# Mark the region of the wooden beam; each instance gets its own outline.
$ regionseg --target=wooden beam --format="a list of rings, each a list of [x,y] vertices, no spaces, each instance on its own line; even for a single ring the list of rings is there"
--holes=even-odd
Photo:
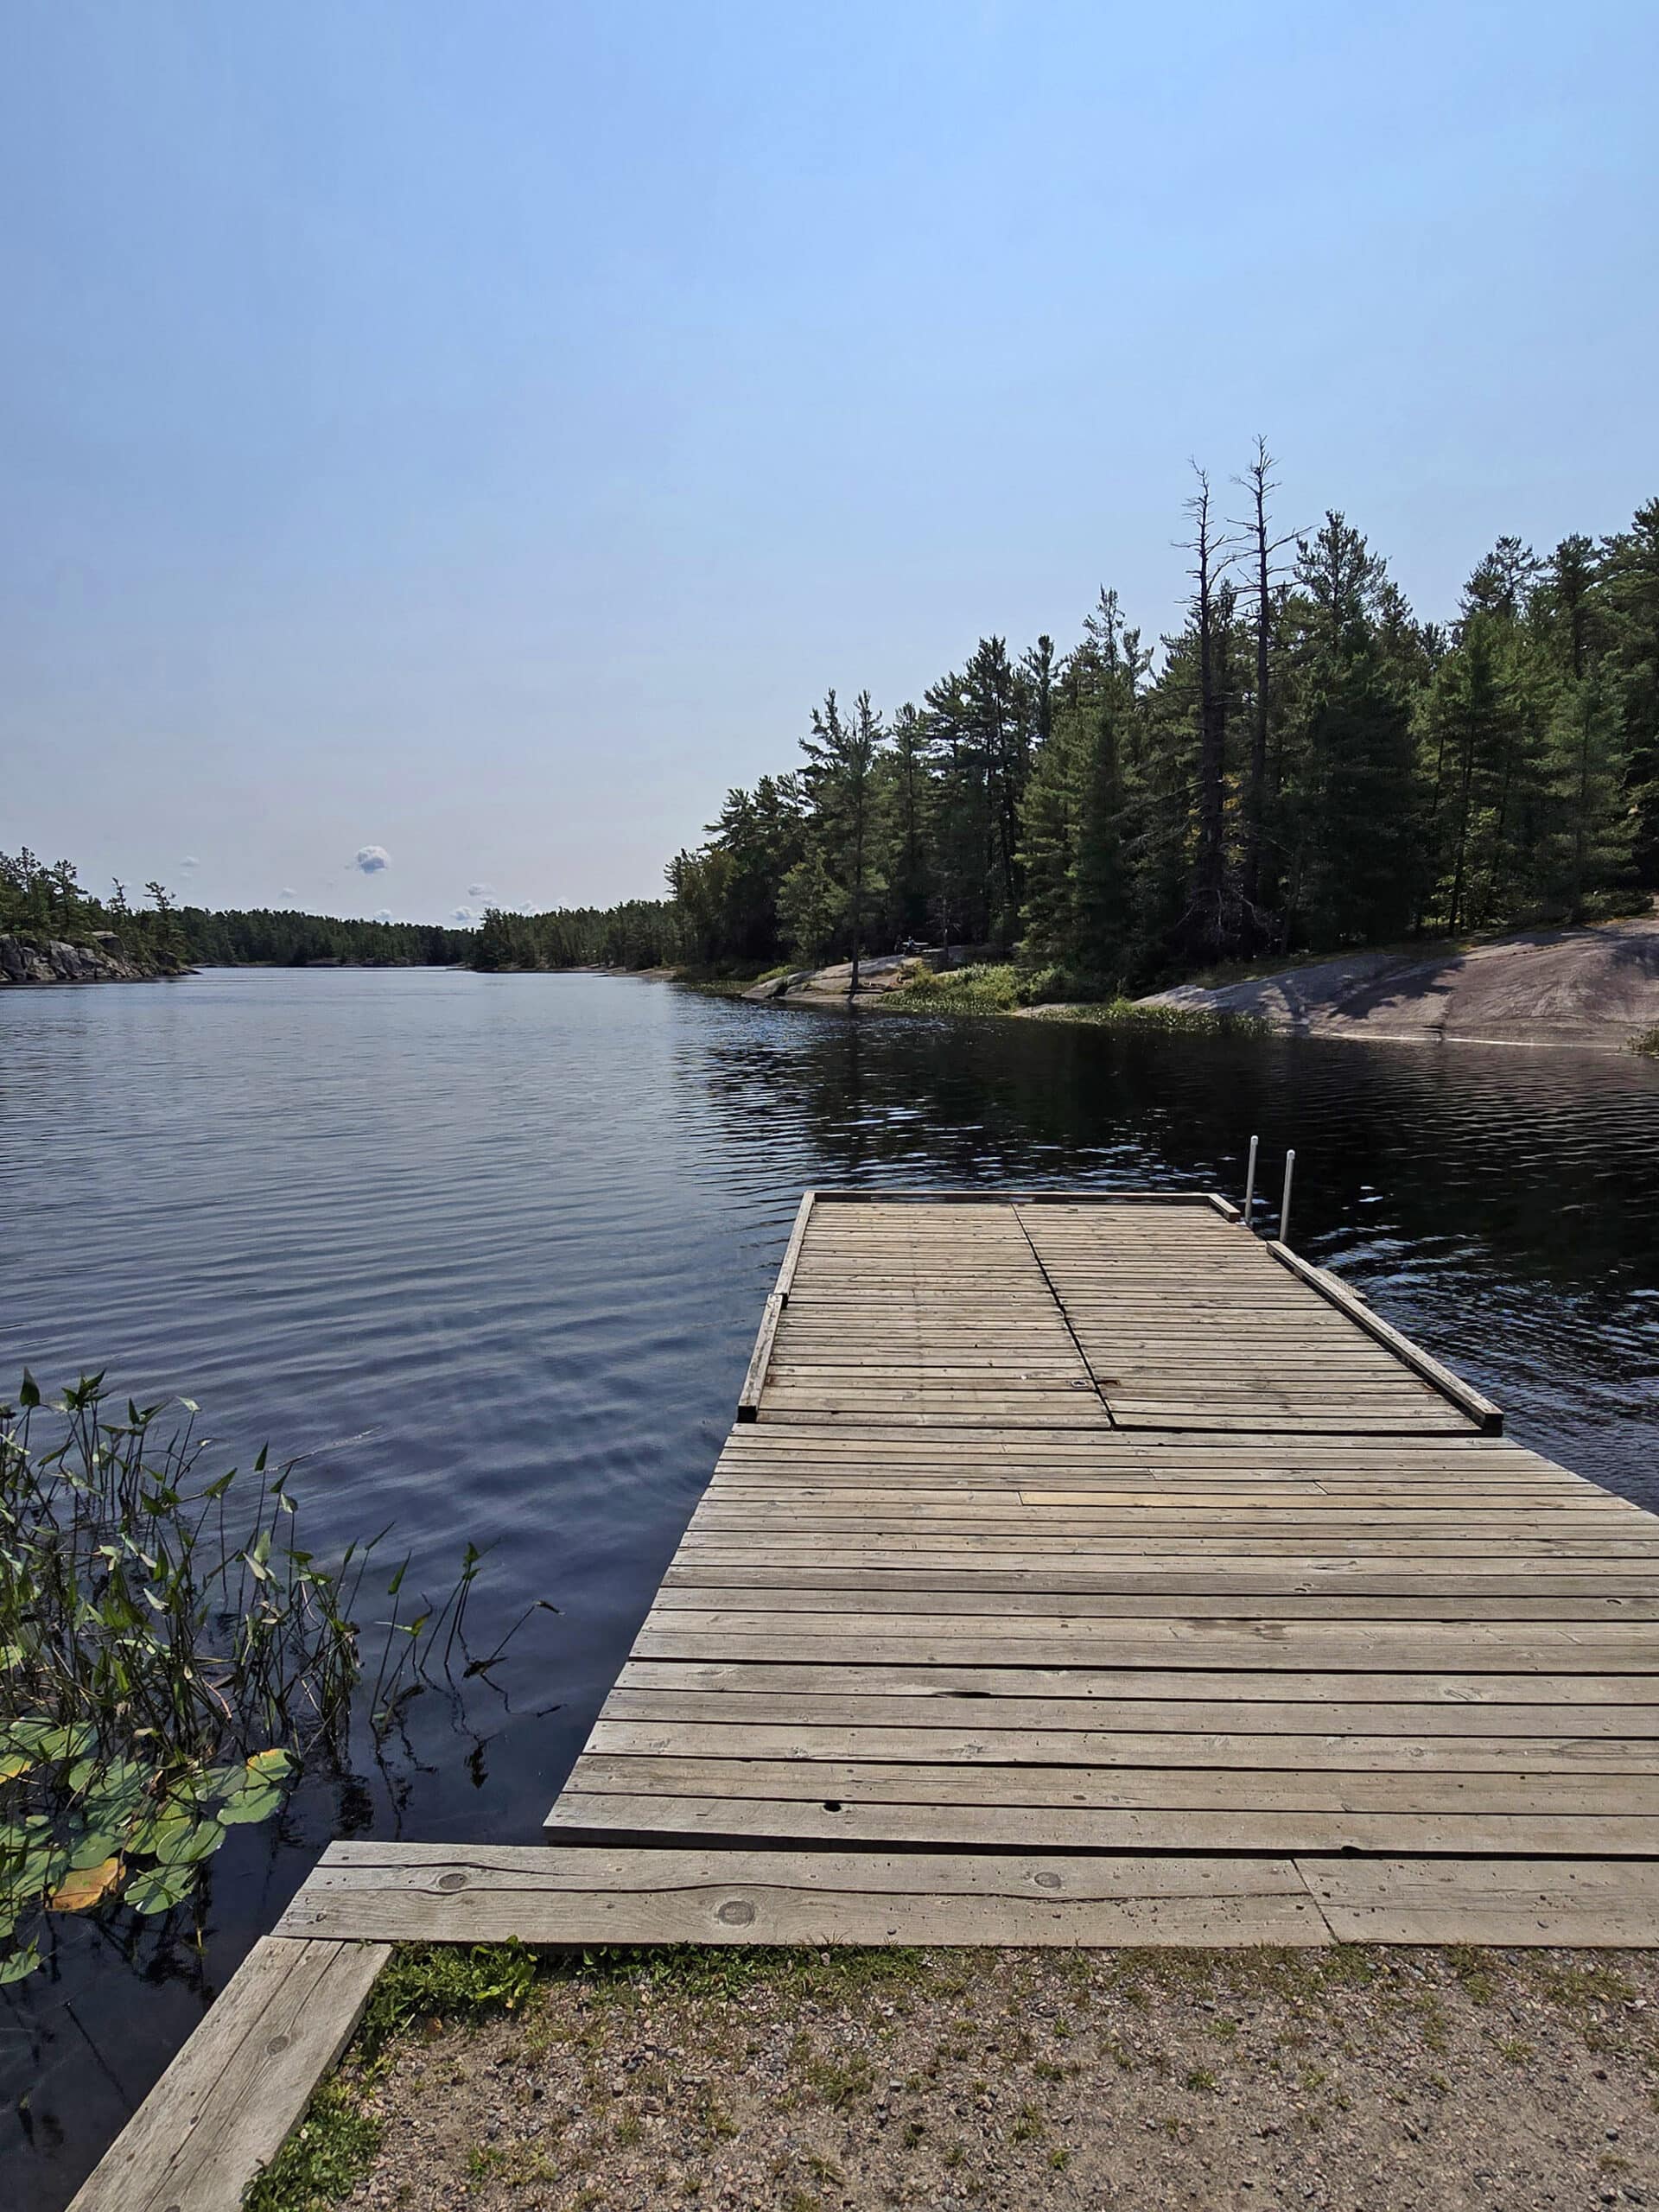
[[[741,1422],[754,1422],[758,1416],[778,1327],[785,1309],[785,1299],[775,1292],[767,1298],[737,1408],[737,1420]]]
[[[335,2062],[352,2034],[390,1950],[383,1943],[277,1936],[258,1942],[73,2201],[69,2212],[235,2212],[249,2183],[276,2155],[302,2114],[318,2081]]]
[[[1280,1242],[1269,1241],[1267,1248],[1273,1256],[1452,1402],[1471,1417],[1483,1434],[1501,1434],[1504,1416],[1500,1408],[1394,1328],[1332,1275],[1306,1262]]]
[[[1286,1857],[1096,1856],[563,1847],[467,1847],[372,1843],[334,1845],[280,1923],[291,1935],[332,1933],[357,1939],[490,1942],[517,1937],[533,1944],[635,1943],[1087,1946],[1320,1944],[1331,1940],[1321,1912]]]
[[[774,1288],[774,1294],[786,1306],[814,1205],[816,1193],[811,1188],[803,1193]]]

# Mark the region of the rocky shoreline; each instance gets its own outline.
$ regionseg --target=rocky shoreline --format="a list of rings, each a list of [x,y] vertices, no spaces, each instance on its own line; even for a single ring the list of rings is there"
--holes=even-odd
[[[1529,931],[1467,944],[1354,951],[1228,982],[1188,983],[1108,1007],[1088,1001],[1016,1002],[1020,980],[1004,955],[958,955],[954,973],[934,978],[935,953],[879,955],[860,962],[859,990],[852,992],[850,963],[777,974],[736,994],[749,1001],[842,1012],[876,1006],[893,1012],[971,1014],[1025,1020],[1130,1022],[1231,1026],[1311,1036],[1421,1044],[1450,1042],[1607,1052],[1651,1051],[1659,1032],[1659,912],[1579,927]]]
[[[173,965],[162,966],[148,955],[137,959],[114,932],[99,931],[88,944],[55,939],[33,940],[0,934],[0,987],[75,984],[150,980],[184,972]]]

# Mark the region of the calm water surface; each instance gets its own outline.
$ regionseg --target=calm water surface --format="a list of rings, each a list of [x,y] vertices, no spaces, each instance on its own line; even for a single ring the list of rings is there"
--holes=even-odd
[[[1659,1505],[1659,1068],[1626,1058],[1307,1042],[1119,1039],[1062,1027],[837,1018],[712,1001],[632,978],[212,971],[171,984],[0,993],[0,1389],[26,1361],[45,1384],[102,1367],[123,1395],[194,1396],[229,1465],[269,1438],[276,1457],[307,1453],[300,1490],[321,1546],[396,1522],[397,1542],[436,1588],[467,1539],[493,1544],[479,1628],[549,1600],[512,1645],[499,1700],[422,1701],[393,1759],[303,1789],[281,1829],[240,1830],[216,1860],[203,1950],[123,1913],[101,1928],[61,1920],[52,1971],[0,1996],[4,2202],[36,2212],[60,2206],[332,1834],[533,1841],[712,1467],[801,1188],[813,1181],[962,1185],[1037,1179],[1240,1192],[1248,1135],[1260,1130],[1273,1188],[1285,1145],[1299,1149],[1294,1242],[1507,1407],[1511,1433],[1647,1505]]]

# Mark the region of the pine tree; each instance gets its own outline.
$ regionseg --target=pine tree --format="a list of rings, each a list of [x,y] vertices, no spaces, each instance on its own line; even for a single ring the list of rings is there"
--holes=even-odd
[[[1638,508],[1630,530],[1604,541],[1600,564],[1602,596],[1606,613],[1608,665],[1618,695],[1626,762],[1627,789],[1633,811],[1633,855],[1641,885],[1659,888],[1659,498]]]
[[[879,808],[889,832],[886,863],[887,930],[893,943],[918,940],[927,931],[931,894],[930,831],[932,802],[929,766],[929,740],[925,724],[913,704],[906,703],[894,716],[891,742],[882,760],[885,793]]]
[[[1606,893],[1622,888],[1630,876],[1635,818],[1625,789],[1627,766],[1622,725],[1611,685],[1600,670],[1593,668],[1581,681],[1563,685],[1548,734],[1553,804],[1550,837],[1542,857],[1541,886],[1545,905],[1574,922],[1593,913]]]
[[[867,690],[859,694],[850,719],[842,718],[833,688],[812,715],[810,734],[801,741],[807,765],[804,777],[814,814],[808,854],[838,893],[851,956],[849,996],[857,992],[870,895],[883,887],[874,864],[880,839],[878,769],[886,734]]]

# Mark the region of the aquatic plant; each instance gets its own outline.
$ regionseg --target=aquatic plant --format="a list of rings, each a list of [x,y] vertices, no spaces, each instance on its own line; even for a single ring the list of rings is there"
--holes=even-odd
[[[1659,1024],[1656,1024],[1634,1034],[1630,1040],[1630,1049],[1638,1055],[1659,1058]]]
[[[102,1375],[86,1377],[48,1404],[26,1371],[15,1405],[0,1405],[0,1983],[17,1980],[38,1966],[43,1912],[86,1910],[115,1897],[140,1914],[159,1915],[184,1902],[232,1827],[269,1820],[316,1746],[340,1748],[366,1666],[354,1611],[382,1535],[351,1544],[331,1568],[301,1545],[290,1466],[272,1471],[263,1451],[244,1477],[235,1469],[203,1480],[194,1401],[168,1432],[164,1405],[106,1407]],[[469,1544],[459,1580],[442,1606],[403,1618],[406,1560],[391,1573],[370,1700],[372,1726],[391,1726],[439,1644],[446,1662],[460,1633],[480,1554]]]
[[[944,974],[924,969],[887,995],[882,1006],[893,1012],[922,1011],[964,1015],[1002,1015],[1040,1010],[1043,1019],[1072,1021],[1117,1030],[1162,1034],[1265,1034],[1268,1026],[1258,1019],[1201,1007],[1127,999],[1100,982],[1054,968],[1029,968],[1010,963],[969,965]]]
[[[1101,1003],[1057,1007],[1044,1018],[1105,1027],[1122,1032],[1168,1035],[1257,1036],[1270,1034],[1271,1026],[1258,1017],[1216,1009],[1164,1002],[1117,999]]]

